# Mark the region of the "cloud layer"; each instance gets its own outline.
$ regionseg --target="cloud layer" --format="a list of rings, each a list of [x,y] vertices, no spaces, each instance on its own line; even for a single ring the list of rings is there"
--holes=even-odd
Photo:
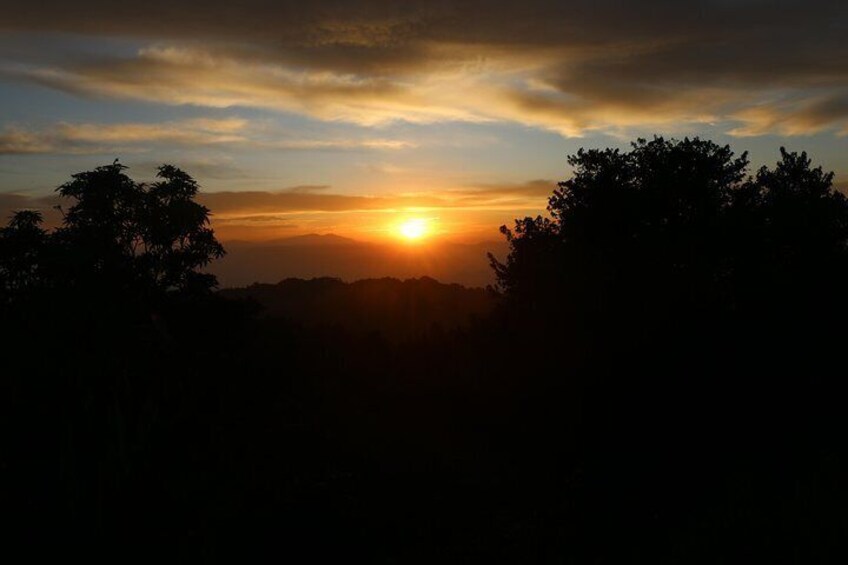
[[[277,191],[240,191],[200,192],[198,200],[212,211],[212,225],[223,240],[242,239],[265,239],[280,237],[280,233],[299,233],[337,231],[363,233],[366,237],[379,236],[396,218],[408,215],[423,215],[454,223],[453,233],[485,231],[492,226],[484,221],[477,225],[469,215],[479,218],[489,216],[502,223],[507,221],[516,213],[523,211],[539,213],[544,209],[547,197],[556,185],[552,180],[534,180],[525,183],[469,186],[422,195],[393,194],[380,196],[341,194],[326,186],[296,186]],[[0,224],[4,224],[13,211],[27,209],[43,211],[47,226],[56,226],[61,220],[61,214],[54,208],[63,202],[57,195],[39,196],[0,193]]]
[[[508,121],[577,136],[588,132],[625,133],[632,127],[684,128],[692,124],[725,124],[733,135],[844,133],[848,130],[848,41],[848,4],[841,0],[702,0],[696,4],[669,0],[555,2],[540,0],[518,2],[414,0],[401,3],[375,0],[294,2],[265,0],[188,2],[152,0],[142,5],[86,0],[70,4],[56,0],[38,2],[9,1],[0,28],[8,32],[68,32],[92,36],[132,38],[145,46],[134,53],[63,58],[3,56],[3,74],[81,95],[135,99],[178,105],[261,108],[368,126],[401,120],[416,123],[448,121]]]
[[[414,147],[413,143],[403,140],[380,138],[334,138],[318,139],[290,138],[243,119],[230,118],[226,119],[193,119],[156,123],[121,122],[108,124],[86,123],[59,123],[49,128],[36,130],[15,126],[7,126],[0,131],[0,155],[53,154],[106,154],[118,152],[126,154],[143,151],[152,144],[159,146],[184,146],[193,148],[215,146],[239,147],[257,149],[294,150],[337,150],[360,149],[384,150],[403,149]]]

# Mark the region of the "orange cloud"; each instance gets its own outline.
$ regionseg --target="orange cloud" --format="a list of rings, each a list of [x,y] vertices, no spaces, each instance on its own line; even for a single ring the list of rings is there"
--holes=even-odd
[[[526,183],[487,185],[433,191],[423,195],[364,196],[339,194],[320,190],[304,190],[300,187],[274,192],[255,191],[201,193],[199,200],[213,211],[212,223],[223,239],[266,239],[280,237],[281,233],[337,233],[369,239],[393,238],[392,227],[398,218],[417,214],[438,219],[439,231],[464,240],[497,238],[497,227],[512,220],[516,214],[542,212],[555,185],[552,181],[537,180]]]
[[[138,123],[94,124],[82,124],[60,123],[48,130],[32,131],[17,127],[7,127],[0,135],[0,154],[68,153],[72,154],[89,153],[101,153],[117,147],[130,151],[129,146],[141,143],[168,143],[184,145],[204,145],[245,142],[246,138],[242,134],[247,126],[247,121],[238,119],[197,119],[154,124]]]
[[[732,130],[732,134],[741,137],[746,137],[777,133],[787,136],[804,135],[811,135],[829,130],[841,136],[848,135],[848,91],[839,94],[796,102],[784,102],[771,105],[759,105],[738,112],[735,117],[742,125]]]
[[[81,123],[60,123],[49,129],[31,130],[15,126],[7,126],[0,134],[0,154],[100,154],[118,151],[129,153],[145,150],[150,144],[187,146],[191,147],[220,145],[287,150],[355,149],[394,150],[416,147],[412,141],[378,138],[339,139],[279,139],[248,121],[240,118],[212,119],[203,118],[159,123],[123,123],[103,124]]]
[[[517,184],[489,184],[448,189],[423,195],[402,195],[368,196],[333,193],[330,186],[298,186],[275,192],[259,191],[200,192],[198,200],[212,211],[211,223],[222,240],[263,240],[304,233],[336,233],[374,240],[394,237],[392,231],[397,219],[403,216],[423,214],[436,220],[440,232],[465,241],[498,238],[497,227],[512,220],[516,215],[542,213],[555,183],[551,181],[536,180]],[[19,194],[0,194],[0,218],[8,218],[14,210],[35,209],[45,212],[47,226],[57,226],[62,217],[53,207],[63,203],[57,196],[35,197]]]

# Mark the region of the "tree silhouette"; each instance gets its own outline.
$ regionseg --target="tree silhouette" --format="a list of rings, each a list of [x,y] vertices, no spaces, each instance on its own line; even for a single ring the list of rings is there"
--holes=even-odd
[[[4,303],[18,295],[42,284],[43,273],[41,267],[41,258],[47,239],[47,233],[41,226],[43,218],[40,212],[24,210],[13,213],[7,227],[0,229],[0,303]]]
[[[834,486],[830,477],[844,472],[844,433],[848,426],[841,400],[846,392],[842,372],[848,310],[848,202],[832,185],[833,175],[813,166],[807,155],[781,150],[779,162],[749,174],[747,155],[735,156],[729,148],[699,139],[667,140],[635,141],[630,151],[583,149],[569,159],[574,176],[558,185],[549,200],[549,217],[518,219],[513,229],[502,228],[511,248],[505,263],[491,260],[506,300],[509,358],[520,358],[518,377],[539,384],[533,403],[556,397],[567,423],[557,433],[547,427],[541,434],[567,443],[567,430],[578,429],[586,514],[580,517],[605,545],[610,531],[635,531],[633,541],[647,563],[668,552],[666,537],[649,542],[658,529],[669,532],[687,561],[719,561],[736,542],[726,532],[744,532],[743,538],[761,540],[754,551],[776,555],[790,547],[801,553],[810,548],[829,556],[844,510],[844,488]],[[712,531],[709,557],[687,555],[703,531]],[[827,536],[820,537],[805,520],[810,507]],[[821,498],[809,494],[813,484],[823,484]]]
[[[764,167],[749,177],[747,154],[735,157],[729,147],[698,139],[668,140],[635,141],[630,152],[615,150],[582,150],[568,159],[575,172],[572,178],[560,183],[549,200],[549,216],[517,220],[513,230],[501,227],[511,247],[505,264],[491,259],[499,284],[510,300],[528,312],[541,307],[546,316],[578,315],[590,323],[593,318],[615,317],[617,324],[638,318],[641,324],[671,315],[681,318],[703,310],[714,313],[771,301],[780,291],[783,304],[799,302],[817,286],[831,300],[838,299],[837,285],[846,282],[848,206],[844,197],[832,189],[833,174],[812,167],[809,157],[781,150],[781,159],[774,168]]]
[[[159,307],[170,296],[198,296],[206,294],[218,284],[214,275],[200,271],[212,261],[225,255],[209,224],[209,210],[195,201],[199,186],[190,175],[171,165],[160,166],[154,183],[137,183],[125,174],[126,168],[116,160],[113,164],[73,175],[71,180],[57,189],[60,196],[71,201],[67,209],[61,208],[63,219],[61,226],[49,233],[41,227],[42,217],[39,212],[23,211],[15,213],[7,227],[0,230],[0,287],[7,303],[25,291],[50,289],[54,293],[74,296],[73,301],[93,304],[122,303],[128,312]]]
[[[144,250],[140,257],[140,261],[147,277],[154,286],[162,291],[175,290],[187,292],[203,292],[218,285],[214,275],[197,271],[213,259],[222,257],[225,251],[208,226],[209,209],[193,201],[200,187],[191,176],[171,165],[160,166],[157,176],[160,180],[145,188],[140,224],[140,239]]]
[[[73,180],[58,188],[59,195],[75,200],[64,216],[63,226],[55,232],[56,242],[66,250],[71,279],[83,286],[94,284],[107,285],[114,291],[131,289],[149,295],[160,295],[173,291],[194,293],[207,291],[218,284],[213,275],[197,271],[212,260],[223,256],[224,251],[208,224],[209,209],[193,201],[200,187],[192,177],[174,166],[166,165],[159,168],[156,182],[150,184],[136,183],[124,173],[125,167],[117,162],[110,165],[74,175]]]

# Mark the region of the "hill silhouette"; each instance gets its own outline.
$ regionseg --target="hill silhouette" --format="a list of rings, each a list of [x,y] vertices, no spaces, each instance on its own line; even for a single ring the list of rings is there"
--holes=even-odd
[[[271,283],[287,278],[337,277],[349,282],[361,279],[385,277],[404,279],[427,276],[439,280],[474,287],[483,287],[496,283],[495,277],[486,255],[492,251],[500,258],[506,257],[506,244],[502,241],[467,244],[442,241],[428,242],[424,245],[407,246],[403,244],[367,242],[327,234],[296,237],[267,242],[227,242],[227,256],[211,265],[209,270],[216,275],[223,287],[243,287],[256,282]]]
[[[245,288],[221,290],[218,295],[235,300],[251,300],[261,306],[260,316],[281,319],[311,327],[337,327],[350,332],[379,333],[389,339],[407,339],[432,333],[465,329],[491,315],[497,303],[497,294],[483,289],[471,289],[455,284],[447,285],[423,276],[419,279],[366,279],[347,284],[339,279],[325,278],[307,280],[287,279],[276,284],[255,284]]]
[[[268,241],[266,244],[283,245],[306,245],[325,246],[329,245],[336,246],[352,245],[357,242],[353,239],[344,237],[334,234],[304,234],[306,235],[295,236]]]

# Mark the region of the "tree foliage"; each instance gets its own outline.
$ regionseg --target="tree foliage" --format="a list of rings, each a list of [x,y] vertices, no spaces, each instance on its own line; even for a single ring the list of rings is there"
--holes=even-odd
[[[631,150],[582,150],[568,158],[574,172],[570,179],[560,183],[548,202],[549,217],[517,219],[514,229],[501,228],[511,247],[505,263],[492,260],[499,284],[513,303],[532,312],[535,304],[545,316],[578,315],[587,320],[615,318],[617,323],[657,321],[667,314],[682,318],[700,310],[712,312],[764,308],[776,300],[809,308],[814,302],[842,300],[837,285],[845,282],[848,265],[848,202],[832,186],[833,174],[813,167],[807,155],[781,151],[781,159],[773,168],[763,167],[751,176],[747,154],[736,157],[729,147],[698,139],[670,140],[658,138],[634,142]]]
[[[43,219],[41,212],[25,210],[14,213],[9,222],[7,227],[0,229],[0,297],[17,295],[42,283],[43,276],[40,260],[43,254],[47,238],[47,234],[41,226]]]
[[[204,294],[217,285],[216,277],[201,270],[212,261],[225,255],[209,224],[209,210],[195,201],[200,186],[190,175],[171,165],[160,166],[154,183],[137,183],[125,173],[126,167],[116,161],[109,165],[73,175],[71,180],[57,189],[58,194],[70,204],[61,208],[63,218],[61,226],[51,232],[43,230],[41,213],[30,211],[17,212],[0,234],[1,257],[0,272],[3,294],[10,297],[25,290],[48,289],[65,292],[71,291],[105,299],[109,297],[151,306],[172,294]]]

